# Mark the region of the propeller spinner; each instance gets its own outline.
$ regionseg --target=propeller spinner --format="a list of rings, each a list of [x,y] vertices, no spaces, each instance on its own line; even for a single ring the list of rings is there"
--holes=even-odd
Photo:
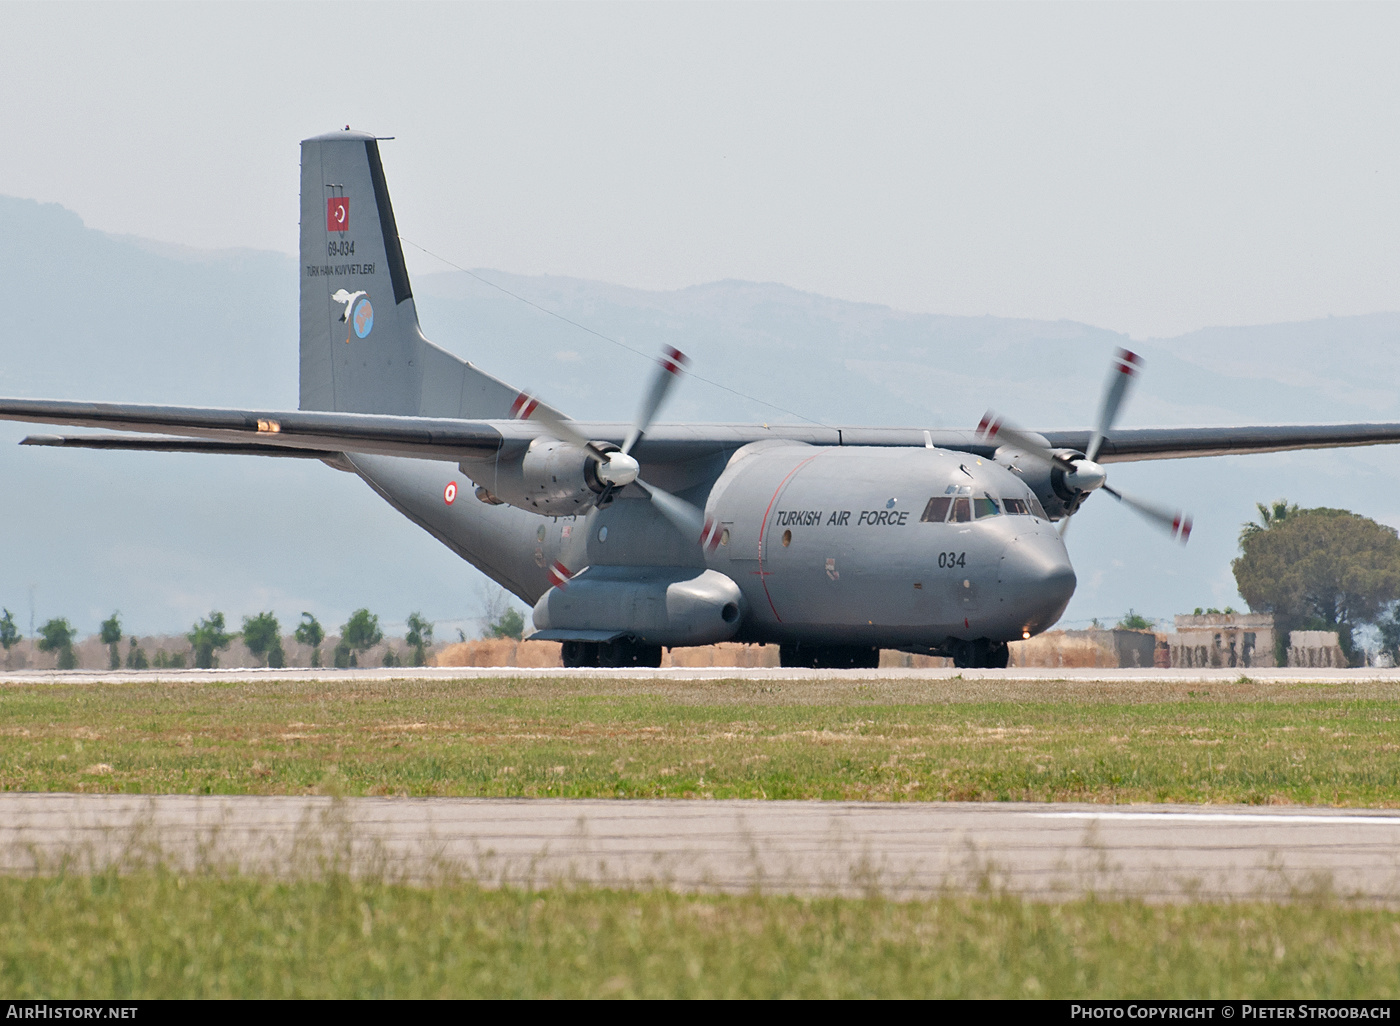
[[[594,503],[595,507],[605,506],[615,491],[633,483],[644,491],[658,511],[689,537],[699,538],[703,527],[703,513],[694,505],[642,480],[638,461],[629,453],[648,430],[672,388],[689,362],[688,356],[668,345],[657,360],[658,366],[632,427],[620,449],[605,449],[586,437],[568,420],[528,395],[522,395],[511,408],[514,418],[532,420],[543,428],[539,436],[553,438],[577,447],[595,464],[594,471],[603,488]]]
[[[1016,427],[989,411],[978,425],[977,436],[984,441],[996,441],[1013,447],[1061,471],[1064,486],[1081,497],[1101,489],[1149,520],[1169,531],[1172,537],[1186,543],[1192,528],[1192,517],[1180,510],[1173,510],[1130,495],[1108,485],[1107,469],[1096,461],[1104,441],[1116,420],[1125,400],[1129,387],[1143,364],[1140,356],[1120,347],[1116,353],[1102,397],[1097,423],[1084,456],[1051,450],[1042,440]],[[1077,503],[1061,522],[1060,533],[1065,534],[1073,514],[1078,508]]]

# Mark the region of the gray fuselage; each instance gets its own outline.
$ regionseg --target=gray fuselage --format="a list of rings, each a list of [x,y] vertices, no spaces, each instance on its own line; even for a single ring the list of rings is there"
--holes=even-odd
[[[1056,621],[1074,592],[1075,578],[1064,545],[1021,477],[999,464],[947,449],[814,446],[775,441],[740,447],[709,481],[694,483],[687,493],[716,525],[717,544],[706,546],[684,536],[634,489],[625,489],[606,507],[575,516],[547,517],[508,505],[479,502],[469,480],[440,463],[361,455],[351,458],[357,472],[406,515],[529,604],[551,591],[550,568],[557,562],[576,572],[586,567],[709,569],[732,580],[742,594],[742,618],[728,635],[742,641],[935,649],[949,639],[1017,640],[1044,631]],[[925,520],[931,499],[948,508]]]

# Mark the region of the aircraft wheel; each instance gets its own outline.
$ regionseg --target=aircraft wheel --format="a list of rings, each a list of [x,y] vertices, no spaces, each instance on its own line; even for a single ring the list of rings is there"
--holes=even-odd
[[[796,643],[780,645],[780,665],[784,667],[826,669],[878,668],[879,663],[879,649],[873,647],[804,645]]]
[[[1005,642],[993,642],[988,639],[983,638],[970,641],[950,641],[948,647],[956,668],[1005,668],[1009,662],[1009,649]]]
[[[850,668],[875,669],[879,667],[880,657],[880,649],[873,647],[854,647],[847,650],[849,662],[845,664]]]
[[[599,653],[600,645],[596,643],[577,641],[563,641],[561,648],[561,660],[565,668],[595,667],[599,665]]]
[[[603,643],[598,646],[598,665],[606,667],[659,667],[661,662],[662,647],[626,641]]]

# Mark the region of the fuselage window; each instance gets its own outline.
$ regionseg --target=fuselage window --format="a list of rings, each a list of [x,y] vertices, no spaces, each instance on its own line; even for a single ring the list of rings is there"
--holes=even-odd
[[[1030,515],[1030,510],[1027,504],[1024,500],[1017,498],[1003,498],[1002,503],[1004,512],[1009,515]]]
[[[1038,500],[1034,495],[1029,498],[1030,511],[1032,515],[1048,522],[1049,518]]]
[[[994,499],[989,496],[985,495],[973,500],[975,516],[980,519],[1000,515],[1001,511]]]
[[[940,523],[946,520],[948,511],[952,503],[952,499],[947,496],[936,496],[929,500],[921,518],[921,522],[933,522]]]
[[[969,498],[959,497],[953,503],[949,521],[955,523],[962,523],[969,522],[973,519],[972,502]]]

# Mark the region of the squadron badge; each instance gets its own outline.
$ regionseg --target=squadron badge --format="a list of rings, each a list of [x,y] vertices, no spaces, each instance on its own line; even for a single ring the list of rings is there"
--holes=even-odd
[[[359,338],[364,339],[371,333],[374,319],[374,311],[367,292],[363,290],[350,292],[342,287],[330,297],[334,302],[342,304],[344,308],[339,319],[348,325],[345,342],[349,343],[351,330]]]

